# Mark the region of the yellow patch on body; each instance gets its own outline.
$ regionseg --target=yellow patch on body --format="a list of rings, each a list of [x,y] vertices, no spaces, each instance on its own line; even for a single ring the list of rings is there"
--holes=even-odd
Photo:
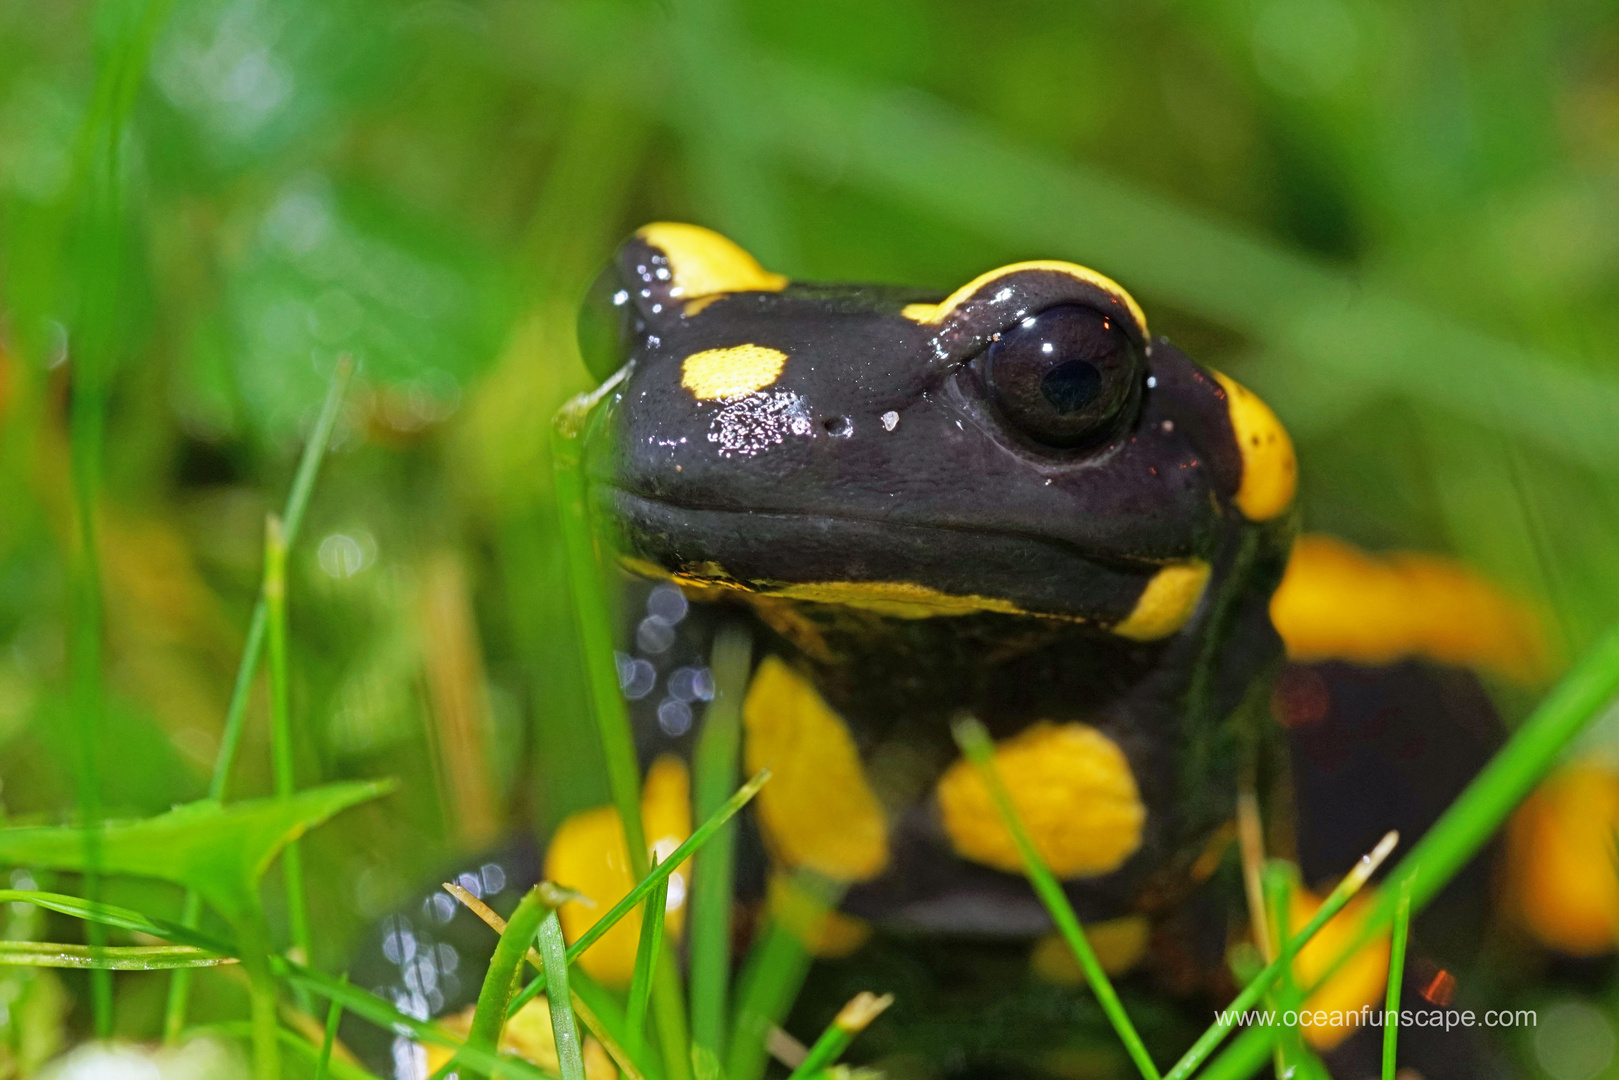
[[[1145,314],[1130,294],[1110,278],[1086,267],[1060,260],[1034,260],[1010,264],[985,272],[959,288],[938,304],[909,304],[902,309],[903,316],[918,323],[939,324],[952,312],[986,286],[1003,277],[1023,271],[1053,271],[1066,274],[1082,282],[1099,288],[1115,296],[1126,306],[1144,339],[1148,333]]]
[[[785,288],[789,280],[783,275],[766,271],[750,253],[719,233],[690,223],[651,223],[637,231],[636,236],[668,257],[673,278],[672,298],[689,300],[723,293],[747,291],[778,292]],[[688,308],[687,314],[696,314]]]
[[[1271,600],[1270,615],[1292,659],[1307,662],[1336,659],[1380,666],[1413,655],[1452,665],[1481,667],[1521,682],[1533,682],[1548,674],[1549,661],[1536,614],[1454,560],[1428,555],[1399,552],[1377,558],[1333,537],[1310,533],[1297,539],[1282,582]]]
[[[1191,617],[1201,599],[1211,573],[1210,563],[1199,559],[1167,566],[1157,572],[1148,582],[1129,616],[1111,628],[1114,634],[1136,641],[1152,641],[1167,637],[1181,629]]]
[[[1513,814],[1506,835],[1505,884],[1509,912],[1539,943],[1568,955],[1585,957],[1611,954],[1619,941],[1619,874],[1613,872],[1614,838],[1619,829],[1619,773],[1604,763],[1585,761],[1559,769]]]
[[[1356,1030],[1355,1023],[1331,1023],[1334,1012],[1344,1020],[1364,1007],[1380,1009],[1386,996],[1390,945],[1389,931],[1373,936],[1303,1003],[1300,1026],[1307,1041],[1317,1050],[1330,1051]],[[1369,887],[1355,897],[1298,951],[1293,964],[1296,983],[1307,987],[1321,978],[1340,955],[1358,939],[1365,921],[1375,907],[1375,889]],[[1321,902],[1301,887],[1292,891],[1289,909],[1289,930],[1295,935],[1317,911]],[[1327,1013],[1328,1024],[1314,1023],[1317,1013]]]
[[[995,765],[1039,853],[1059,878],[1092,877],[1116,870],[1140,846],[1146,814],[1129,762],[1117,744],[1092,726],[1074,722],[1057,725],[1044,721],[996,744]],[[977,770],[964,759],[957,759],[939,780],[936,789],[943,827],[960,856],[1011,874],[1021,872],[1024,864]]]
[[[1286,510],[1293,500],[1297,483],[1297,462],[1290,436],[1272,410],[1256,395],[1225,375],[1215,371],[1213,375],[1226,392],[1228,413],[1243,464],[1241,481],[1234,502],[1245,517],[1253,521],[1269,521]]]
[[[920,584],[904,582],[818,582],[769,587],[762,590],[766,595],[785,599],[844,605],[872,610],[885,615],[909,619],[970,614],[981,611],[1021,614],[1023,610],[1010,601],[993,597],[948,594]]]
[[[575,941],[633,887],[623,827],[615,807],[605,806],[574,812],[555,831],[545,857],[545,879],[576,889],[595,903],[595,908],[578,901],[567,902],[557,909],[566,940]],[[666,754],[653,763],[643,783],[641,813],[649,851],[664,859],[691,834],[690,776],[683,760]],[[637,907],[606,932],[578,961],[590,976],[612,987],[627,986],[632,976],[642,917]],[[684,864],[671,876],[683,878],[678,887],[672,879],[665,930],[678,939],[684,921],[684,881],[690,865]]]
[[[773,922],[789,931],[812,955],[822,958],[840,958],[852,954],[870,938],[872,932],[870,924],[861,919],[836,911],[795,883],[791,876],[778,872],[771,875],[768,885],[766,905]]]
[[[777,380],[787,361],[787,354],[779,350],[753,344],[704,350],[687,356],[683,362],[681,385],[700,400],[719,400],[733,398],[769,387]]]
[[[841,718],[829,707],[812,685],[776,656],[764,658],[743,701],[744,757],[748,773],[769,767],[774,776],[754,800],[759,823],[772,853],[789,867],[810,869],[839,882],[865,881],[879,874],[888,863],[887,822],[882,808],[865,775],[857,748]]]
[[[1125,974],[1136,966],[1146,954],[1151,934],[1151,922],[1143,915],[1129,915],[1089,924],[1083,928],[1084,935],[1106,974],[1116,977]],[[1053,932],[1038,939],[1031,953],[1031,970],[1041,980],[1055,985],[1077,987],[1085,984],[1084,973],[1066,940],[1060,934]]]

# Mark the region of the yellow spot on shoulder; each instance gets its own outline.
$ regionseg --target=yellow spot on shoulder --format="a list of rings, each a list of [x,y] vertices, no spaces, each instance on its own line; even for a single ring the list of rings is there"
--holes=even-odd
[[[712,400],[732,398],[766,388],[777,380],[787,361],[787,354],[779,350],[754,344],[704,350],[687,356],[682,365],[682,386],[700,400]]]
[[[773,873],[768,883],[767,906],[773,920],[794,935],[812,955],[822,958],[839,958],[850,955],[869,939],[872,927],[864,920],[836,911],[795,883],[790,875]]]
[[[1334,1048],[1357,1029],[1349,1022],[1315,1024],[1315,1014],[1325,1012],[1329,1019],[1337,1012],[1340,1020],[1349,1020],[1364,1007],[1380,1008],[1386,994],[1390,943],[1387,930],[1374,936],[1305,1001],[1303,1008],[1313,1015],[1300,1018],[1304,1036],[1315,1049],[1326,1051]],[[1321,978],[1341,954],[1355,942],[1367,917],[1374,911],[1375,888],[1368,888],[1359,893],[1300,950],[1294,960],[1294,977],[1300,986],[1309,986]],[[1319,908],[1321,902],[1301,887],[1292,891],[1289,909],[1289,924],[1293,934],[1303,927]]]
[[[953,311],[972,297],[997,280],[1016,273],[1032,271],[1052,271],[1065,274],[1117,297],[1127,308],[1144,338],[1149,334],[1144,313],[1132,296],[1115,281],[1089,268],[1061,260],[1033,260],[1010,264],[985,272],[959,288],[938,304],[909,304],[902,309],[903,316],[918,323],[939,324]]]
[[[567,941],[575,941],[633,887],[623,828],[615,807],[605,806],[574,812],[553,834],[543,867],[546,879],[576,889],[596,903],[594,908],[573,900],[559,907],[559,917]],[[689,773],[683,760],[667,754],[653,763],[643,783],[641,813],[649,851],[664,859],[691,834]],[[625,987],[632,976],[642,914],[636,908],[602,936],[578,961],[590,976],[610,986]],[[683,922],[685,889],[672,889],[665,928],[678,938]],[[673,876],[685,877],[690,867],[683,864]]]
[[[789,280],[783,275],[766,271],[751,254],[721,234],[699,226],[681,223],[652,223],[638,230],[636,236],[668,257],[674,281],[671,297],[688,300],[723,293],[746,291],[780,292]]]
[[[502,1052],[512,1054],[552,1075],[561,1075],[547,996],[542,994],[530,1000],[506,1024],[501,1033],[498,1049]],[[586,1080],[617,1080],[619,1072],[605,1048],[592,1036],[586,1035],[582,1044]],[[469,1006],[457,1014],[439,1019],[438,1023],[451,1032],[463,1038],[470,1032],[475,1006]],[[425,1047],[428,1071],[434,1074],[449,1062],[455,1048],[428,1043]]]
[[[1129,616],[1111,629],[1114,634],[1137,641],[1159,640],[1180,630],[1190,618],[1202,597],[1211,573],[1211,565],[1199,558],[1164,567],[1149,580]]]
[[[1242,476],[1234,504],[1251,521],[1267,521],[1282,513],[1292,502],[1297,486],[1297,461],[1289,434],[1274,413],[1259,397],[1222,373],[1214,372],[1214,376],[1226,392],[1228,413],[1242,461]]]
[[[994,597],[948,594],[920,584],[905,582],[820,582],[795,584],[769,588],[766,594],[775,597],[863,608],[894,617],[910,619],[962,615],[983,611],[1020,614],[1023,610],[1010,601]]]
[[[1535,613],[1454,560],[1409,552],[1374,557],[1341,540],[1321,534],[1307,534],[1296,541],[1284,577],[1270,604],[1271,618],[1293,659],[1306,662],[1339,659],[1365,664],[1387,664],[1408,656],[1419,656],[1447,664],[1480,667],[1522,682],[1533,682],[1548,674],[1549,661]]]
[[[1151,932],[1150,921],[1143,915],[1129,915],[1084,926],[1083,933],[1104,970],[1110,976],[1120,976],[1134,968],[1146,954]],[[1084,973],[1067,942],[1059,933],[1052,932],[1037,940],[1031,955],[1031,970],[1041,980],[1055,985],[1075,987],[1085,984]]]
[[[1118,745],[1097,729],[1081,723],[1052,724],[1043,721],[997,744],[994,763],[1037,849],[1056,875],[1063,878],[1098,876],[1116,870],[1140,845],[1146,814],[1128,760]],[[1011,874],[1023,870],[1020,855],[975,767],[959,758],[939,780],[936,790],[943,826],[957,852],[963,857]]]
[[[743,704],[746,768],[750,774],[768,766],[774,776],[755,799],[760,826],[773,853],[788,866],[807,868],[844,883],[866,880],[878,875],[888,863],[887,824],[883,809],[867,781],[856,746],[846,726],[810,683],[776,656],[768,656],[760,664]]]
[[[1510,910],[1522,926],[1543,945],[1572,956],[1597,956],[1612,953],[1619,944],[1619,875],[1613,871],[1614,837],[1619,828],[1619,775],[1607,765],[1589,761],[1562,768],[1547,779],[1511,818],[1506,836],[1506,886]]]

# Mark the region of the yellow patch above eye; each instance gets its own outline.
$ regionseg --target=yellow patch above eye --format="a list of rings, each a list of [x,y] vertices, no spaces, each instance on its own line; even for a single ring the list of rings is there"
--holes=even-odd
[[[1229,416],[1243,463],[1241,482],[1234,501],[1244,516],[1253,521],[1267,521],[1282,513],[1292,502],[1297,486],[1297,464],[1293,445],[1287,432],[1272,410],[1256,395],[1225,375],[1214,371],[1214,376],[1227,393]]]
[[[770,767],[774,776],[756,798],[759,823],[773,854],[789,866],[808,868],[840,882],[864,881],[878,875],[888,863],[887,822],[880,803],[868,784],[857,748],[847,728],[812,685],[775,655],[763,659],[744,700],[745,762],[749,774]]]
[[[703,350],[686,357],[682,365],[682,386],[700,400],[716,400],[736,397],[766,388],[777,380],[787,361],[787,353],[755,344],[744,344],[732,347]]]
[[[769,588],[766,595],[780,598],[850,606],[870,610],[888,616],[909,619],[965,615],[983,611],[1018,614],[1024,611],[1011,601],[986,596],[949,594],[920,584],[905,582],[834,582],[802,583]]]
[[[1043,721],[996,745],[995,765],[1037,849],[1055,874],[1062,878],[1091,877],[1112,872],[1140,847],[1146,814],[1129,762],[1117,744],[1093,727],[1075,722],[1057,725]],[[960,758],[943,775],[936,788],[942,823],[956,851],[963,857],[1011,874],[1022,871],[1021,857],[974,765]]]
[[[594,908],[574,900],[557,909],[566,940],[575,941],[633,887],[623,828],[615,807],[605,806],[574,812],[556,829],[546,853],[544,878],[577,890],[595,902]],[[691,829],[690,788],[687,766],[677,757],[666,754],[653,763],[643,784],[641,812],[648,847],[664,859],[689,836]],[[613,987],[627,986],[632,977],[640,930],[640,908],[630,912],[581,956],[579,962],[590,976]],[[684,901],[675,901],[673,890],[665,926],[678,938],[684,919]],[[688,874],[690,865],[682,864],[675,875]]]
[[[652,223],[638,230],[636,236],[668,257],[673,278],[672,298],[688,300],[721,293],[747,291],[780,292],[789,280],[783,275],[766,271],[751,254],[721,234],[699,226],[680,223]]]
[[[1117,297],[1126,306],[1144,338],[1148,336],[1147,322],[1144,313],[1132,296],[1113,280],[1089,268],[1061,260],[1034,260],[1010,264],[984,273],[956,290],[939,304],[909,304],[902,309],[903,316],[916,322],[937,324],[963,303],[991,283],[1005,276],[1026,271],[1052,271],[1065,274]]]
[[[1153,641],[1169,636],[1182,628],[1195,610],[1209,579],[1212,567],[1203,560],[1193,559],[1186,562],[1163,567],[1150,579],[1129,616],[1111,629],[1114,634],[1137,641]]]

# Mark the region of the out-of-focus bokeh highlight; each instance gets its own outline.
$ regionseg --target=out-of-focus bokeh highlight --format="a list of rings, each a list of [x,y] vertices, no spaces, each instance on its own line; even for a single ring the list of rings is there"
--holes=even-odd
[[[588,381],[572,344],[576,300],[621,237],[649,219],[693,220],[731,234],[770,268],[798,278],[910,282],[945,290],[1013,259],[1056,256],[1097,267],[1132,290],[1159,331],[1267,398],[1299,446],[1305,524],[1374,550],[1422,550],[1461,559],[1535,614],[1552,657],[1576,657],[1619,608],[1619,13],[1603,3],[1397,3],[1392,0],[1218,0],[1202,4],[801,0],[150,0],[143,4],[13,0],[0,6],[0,801],[9,820],[54,819],[75,805],[66,666],[72,513],[64,387],[83,343],[70,328],[96,285],[75,275],[81,131],[96,102],[98,45],[129,12],[149,21],[149,60],[113,159],[121,171],[103,261],[115,270],[105,355],[109,392],[99,535],[109,691],[103,783],[108,814],[145,814],[203,795],[260,571],[264,514],[279,505],[334,363],[351,353],[362,367],[290,568],[293,703],[303,781],[395,774],[407,792],[305,842],[321,963],[336,970],[341,947],[453,855],[481,850],[519,824],[543,830],[606,795],[583,698],[550,496],[549,417]],[[1520,895],[1528,927],[1559,926],[1570,954],[1611,954],[1619,920],[1613,782],[1582,773],[1549,792],[1514,838],[1547,873],[1584,875],[1575,916]],[[1585,1080],[1613,1067],[1612,974],[1568,976],[1553,964],[1540,1005],[1602,1061],[1541,1030],[1524,1035],[1526,1058],[1556,1080]],[[37,1040],[85,1024],[70,977],[0,970],[0,1062],[33,1063],[56,1051]],[[259,690],[233,794],[269,791],[266,700]],[[149,1035],[165,980],[120,979],[119,1022]],[[1601,808],[1601,829],[1552,842],[1565,806]],[[1619,716],[1586,741],[1592,771],[1619,759]],[[241,991],[222,979],[193,1013],[241,1016]],[[1492,686],[1514,718],[1545,684]]]

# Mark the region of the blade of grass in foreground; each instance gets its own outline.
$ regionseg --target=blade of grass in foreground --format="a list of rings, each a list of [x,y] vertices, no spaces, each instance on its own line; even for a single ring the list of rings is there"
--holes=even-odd
[[[1388,983],[1385,1006],[1382,1072],[1383,1080],[1395,1080],[1398,1022],[1404,965],[1407,948],[1411,909],[1410,880],[1408,877],[1401,885],[1395,911],[1393,932],[1390,950]]]
[[[645,1024],[652,985],[651,981],[657,961],[663,947],[663,936],[667,905],[668,881],[666,877],[660,880],[643,905],[641,932],[627,1000],[625,1028],[627,1045],[631,1053],[639,1054],[644,1040]],[[658,865],[654,859],[653,870]]]
[[[301,455],[282,516],[284,539],[289,547],[295,542],[356,365],[347,354],[337,360],[320,412]],[[268,611],[263,589],[253,611],[227,710],[209,789],[209,796],[223,801],[241,738],[251,689],[267,635]],[[165,1010],[164,1041],[171,1043],[178,1039],[184,1026],[190,987],[190,973],[183,970],[172,976]],[[201,916],[201,897],[194,891],[189,891],[184,901],[180,923],[195,928]]]
[[[217,955],[191,946],[164,945],[154,946],[88,946],[29,941],[0,941],[0,965],[8,965],[105,970],[146,971],[219,966],[237,963],[237,958]]]
[[[330,1001],[322,1043],[316,1065],[314,1080],[327,1080],[331,1064],[333,1050],[342,1013],[342,1002],[335,998]],[[347,981],[346,974],[343,980]]]
[[[557,1053],[562,1080],[585,1080],[581,1041],[575,1021],[569,984],[565,941],[554,906],[540,924],[538,936],[539,949],[548,983],[552,988],[549,1000],[554,1042]]]
[[[520,965],[543,920],[555,910],[541,883],[532,888],[519,904],[498,942],[481,987],[467,1039],[466,1046],[493,1054],[497,1052],[502,1031],[507,1021],[507,1010]],[[559,1003],[552,1001],[553,1011]],[[576,1076],[565,1080],[580,1080]]]
[[[979,772],[1023,859],[1027,876],[1077,960],[1098,1001],[1143,1077],[1149,1080],[1160,1080],[1160,1075],[1087,940],[1078,919],[1060,885],[1036,849],[1017,813],[995,767],[993,745],[987,732],[975,718],[963,717],[953,723],[952,730],[959,747]]]
[[[287,542],[283,523],[273,514],[266,520],[263,592],[267,607],[272,767],[275,795],[283,797],[291,796],[295,791],[294,760],[290,713],[287,652],[286,571]],[[300,842],[295,838],[287,843],[281,855],[291,940],[298,961],[311,963],[310,941]],[[307,1011],[308,1001],[300,1003]]]
[[[768,1042],[772,1029],[785,1017],[809,969],[811,958],[798,936],[778,919],[773,919],[748,954],[739,981],[739,999],[731,1031],[725,1073],[727,1080],[758,1080],[764,1074],[768,1056]],[[798,873],[788,887],[813,899],[828,910],[836,904],[838,886],[807,872]]]
[[[734,822],[724,825],[696,858],[690,898],[689,964],[692,1054],[711,1058],[714,1073],[723,1057],[727,988],[731,975],[731,915],[734,902],[734,869],[736,826]],[[717,632],[712,652],[715,697],[707,707],[695,753],[694,809],[697,820],[706,819],[719,809],[736,783],[741,745],[741,707],[746,688],[752,651],[751,637],[743,624],[727,622]]]
[[[860,992],[843,1007],[810,1049],[804,1060],[790,1075],[789,1080],[806,1080],[834,1064],[856,1036],[893,1003],[893,997],[890,993],[879,997],[869,992]]]
[[[1542,702],[1507,743],[1385,879],[1381,897],[1349,945],[1317,980],[1317,985],[1330,978],[1348,958],[1390,923],[1408,880],[1412,913],[1418,913],[1482,847],[1577,735],[1619,695],[1619,626],[1614,626],[1598,641]],[[1241,1047],[1233,1046],[1227,1055],[1245,1054],[1226,1067],[1225,1054],[1209,1067],[1222,1076],[1241,1076],[1256,1039],[1268,1047],[1276,1034],[1269,1027],[1245,1031]],[[1211,1027],[1193,1050],[1215,1033]]]
[[[681,863],[705,844],[721,826],[745,806],[771,776],[769,770],[762,770],[729,799],[724,806],[706,821],[662,863],[642,879],[602,917],[568,948],[567,957],[570,965],[626,914],[638,904]],[[546,982],[543,974],[528,985],[511,1003],[512,1012],[545,989]]]

